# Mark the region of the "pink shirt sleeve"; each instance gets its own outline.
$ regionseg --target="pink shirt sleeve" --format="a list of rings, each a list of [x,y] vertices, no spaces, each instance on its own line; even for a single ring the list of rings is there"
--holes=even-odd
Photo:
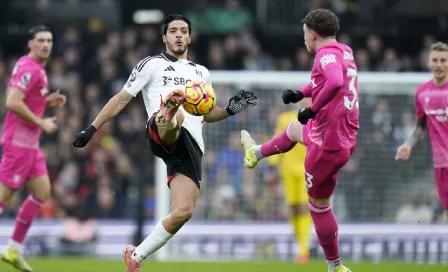
[[[320,91],[310,108],[312,111],[317,112],[329,102],[333,99],[336,93],[344,83],[343,69],[342,62],[342,58],[340,50],[336,49],[329,49],[325,50],[321,50],[316,57],[319,61],[321,66],[322,72],[326,79],[325,83],[323,87]]]
[[[419,98],[420,88],[420,86],[417,90],[415,97],[415,101],[416,115],[417,120],[421,120],[425,118],[426,116],[425,112]]]
[[[36,73],[36,69],[32,67],[22,66],[16,66],[12,74],[12,76],[8,84],[9,87],[15,88],[21,91],[26,94],[32,89],[37,82],[39,77]]]
[[[302,92],[305,98],[306,97],[311,97],[312,95],[312,90],[311,83],[308,84],[300,89],[300,92]]]

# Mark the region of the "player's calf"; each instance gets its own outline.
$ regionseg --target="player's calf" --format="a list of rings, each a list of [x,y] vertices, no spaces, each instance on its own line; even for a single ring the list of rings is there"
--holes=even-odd
[[[199,195],[199,189],[195,182],[186,176],[181,174],[177,174],[170,182],[170,186],[172,197],[172,211],[171,215],[166,218],[163,222],[168,232],[172,233],[176,233],[184,224],[190,220],[193,214],[193,209]]]
[[[132,246],[129,246],[123,251],[129,272],[136,272],[139,268],[132,260],[126,260],[126,256],[132,253],[131,259],[139,263],[165,245],[174,235],[192,216],[194,206],[199,195],[199,189],[195,182],[186,176],[181,174],[176,174],[174,178],[170,181],[170,186],[172,198],[172,213],[157,223],[149,236],[134,250]]]
[[[337,269],[341,265],[341,261],[339,256],[338,243],[338,225],[329,203],[326,205],[318,205],[313,202],[325,203],[325,201],[315,201],[309,200],[309,206],[310,212],[313,219],[314,224],[316,233],[320,244],[323,249],[328,265],[329,271],[333,271]]]

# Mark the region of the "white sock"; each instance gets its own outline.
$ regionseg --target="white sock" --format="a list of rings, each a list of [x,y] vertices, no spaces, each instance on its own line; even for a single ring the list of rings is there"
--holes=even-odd
[[[341,261],[339,257],[338,259],[332,261],[328,260],[327,261],[328,267],[328,271],[332,272],[333,271],[338,267],[341,265]]]
[[[159,221],[154,228],[150,234],[136,249],[132,255],[132,258],[138,262],[142,262],[146,257],[154,253],[168,242],[174,235],[168,232],[167,232],[162,223],[162,221]]]
[[[11,251],[20,252],[21,250],[21,244],[11,239],[9,239],[7,246],[7,248],[11,250]]]

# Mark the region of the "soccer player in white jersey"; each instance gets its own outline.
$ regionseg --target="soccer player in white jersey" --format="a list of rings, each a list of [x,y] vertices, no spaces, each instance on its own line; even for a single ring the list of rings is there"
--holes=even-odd
[[[185,112],[180,106],[184,100],[184,86],[189,82],[195,80],[201,80],[211,84],[210,74],[207,68],[187,60],[187,51],[191,38],[191,23],[185,16],[175,14],[166,17],[161,28],[163,41],[167,47],[164,53],[143,59],[136,65],[123,89],[116,95],[112,97],[91,125],[76,135],[73,145],[79,148],[85,147],[96,131],[103,125],[114,117],[141,91],[149,118],[146,129],[151,149],[155,155],[163,159],[167,166],[168,182],[172,197],[172,212],[156,224],[152,232],[138,247],[128,246],[123,250],[123,256],[126,262],[127,272],[138,272],[144,259],[166,244],[171,237],[192,217],[193,208],[198,198],[201,178],[201,161],[204,150],[204,142],[202,136],[202,126],[203,122],[211,123],[223,120],[245,109],[256,105],[256,98],[253,93],[242,90],[229,100],[228,106],[224,108],[216,106],[206,116],[193,116]]]
[[[442,203],[446,216],[448,216],[448,110],[448,45],[441,42],[437,42],[431,46],[428,63],[429,68],[433,74],[433,78],[419,86],[416,92],[415,101],[417,124],[415,128],[405,143],[398,148],[396,156],[396,160],[408,160],[411,154],[413,148],[423,136],[428,131],[433,153],[433,162],[435,178],[441,203]]]

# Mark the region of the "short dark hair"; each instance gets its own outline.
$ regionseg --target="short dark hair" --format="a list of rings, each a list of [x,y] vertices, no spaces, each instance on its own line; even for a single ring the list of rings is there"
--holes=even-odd
[[[306,25],[310,30],[315,31],[319,35],[324,38],[334,36],[339,32],[340,28],[339,24],[339,20],[336,14],[329,10],[325,9],[316,9],[311,11],[302,19],[301,23]]]
[[[50,28],[44,25],[38,25],[40,26],[35,26],[31,28],[28,32],[28,40],[33,40],[35,37],[37,33],[42,32],[51,32]]]
[[[167,16],[166,16],[161,27],[161,33],[162,35],[166,35],[168,29],[168,25],[172,22],[178,20],[180,20],[186,22],[188,26],[189,33],[191,36],[191,23],[189,19],[186,16],[178,14],[172,14]]]

